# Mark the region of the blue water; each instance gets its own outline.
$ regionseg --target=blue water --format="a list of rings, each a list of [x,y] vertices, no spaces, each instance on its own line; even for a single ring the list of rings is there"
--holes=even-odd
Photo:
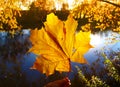
[[[7,33],[5,32],[0,32],[0,63],[0,79],[6,78],[10,75],[7,73],[18,73],[15,71],[19,71],[19,70],[14,69],[12,68],[17,65],[18,66],[17,69],[18,69],[20,68],[20,72],[24,77],[25,74],[26,83],[29,84],[30,87],[32,87],[33,83],[35,83],[37,84],[36,87],[38,86],[40,87],[40,85],[42,82],[40,84],[40,80],[44,78],[45,79],[46,79],[45,75],[41,74],[39,71],[30,69],[30,68],[33,64],[35,60],[36,56],[35,54],[27,52],[31,45],[29,41],[30,30],[23,30],[23,34],[19,36],[19,35],[16,36],[11,39],[9,38]],[[94,45],[94,48],[91,48],[84,56],[87,60],[89,64],[90,64],[96,60],[98,59],[98,54],[97,56],[95,52],[96,50],[100,52],[102,51],[106,51],[106,52],[111,50],[116,51],[120,48],[120,35],[116,33],[109,31],[110,32],[102,33],[104,34],[98,33],[93,35],[93,37],[98,36],[98,38],[92,38],[93,41],[91,41],[92,43],[90,44]],[[69,79],[70,78],[72,79],[75,73],[77,72],[75,67],[74,66],[80,64],[75,63],[71,63],[72,65],[72,71],[69,75]],[[99,42],[95,43],[94,42],[95,39],[99,39],[97,41]],[[114,40],[110,40],[114,38],[114,39],[116,38],[115,42],[111,42]],[[14,46],[16,46],[20,49],[18,49]],[[5,73],[1,73],[1,72],[5,71],[3,72]],[[14,53],[15,51],[15,55]],[[5,56],[7,57],[4,57]],[[15,59],[16,58],[18,59]]]

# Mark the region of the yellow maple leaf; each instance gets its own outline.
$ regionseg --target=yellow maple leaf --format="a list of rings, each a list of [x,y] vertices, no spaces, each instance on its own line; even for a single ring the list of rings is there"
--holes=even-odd
[[[41,27],[43,28],[39,30],[38,29],[32,30],[31,31],[30,39],[33,45],[31,49],[29,51],[34,53],[38,55],[34,64],[32,68],[35,69],[39,70],[41,73],[45,73],[47,76],[52,74],[56,71],[65,72],[70,72],[71,70],[71,65],[70,63],[71,61],[81,63],[85,63],[87,62],[84,57],[84,55],[92,46],[89,44],[90,40],[90,32],[81,32],[76,33],[77,23],[73,18],[71,15],[69,15],[67,20],[64,22],[58,19],[59,18],[52,13],[48,15],[47,14],[47,19],[45,23],[44,22],[45,27]]]

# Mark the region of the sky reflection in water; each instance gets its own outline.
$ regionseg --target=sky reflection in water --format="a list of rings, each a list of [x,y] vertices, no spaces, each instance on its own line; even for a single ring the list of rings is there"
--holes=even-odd
[[[35,54],[31,53],[27,53],[26,51],[28,50],[30,46],[31,46],[29,40],[27,44],[26,40],[28,40],[30,32],[30,30],[23,30],[23,35],[19,36],[16,37],[18,38],[10,39],[9,40],[10,43],[8,43],[7,44],[6,47],[7,45],[11,45],[13,42],[17,47],[16,43],[17,43],[19,48],[19,46],[23,47],[22,46],[24,47],[20,50],[26,49],[25,52],[26,52],[24,55],[24,51],[23,53],[17,53],[16,51],[17,56],[20,60],[22,64],[20,64],[21,69],[21,73],[24,73],[26,76],[26,80],[31,84],[33,82],[37,82],[39,81],[41,76],[45,77],[44,75],[39,73],[39,72],[35,70],[31,70],[30,68],[33,64],[35,60],[36,56]],[[89,64],[90,64],[95,61],[98,57],[95,52],[96,50],[101,52],[102,51],[105,49],[105,51],[111,51],[109,50],[117,51],[120,47],[120,35],[116,33],[114,33],[110,31],[109,31],[105,33],[99,33],[91,35],[91,44],[96,48],[92,48],[85,54],[85,58],[88,60]],[[0,49],[1,53],[6,53],[1,51],[3,50],[2,48],[6,43],[6,42],[8,42],[7,34],[6,32],[0,32]],[[70,75],[70,77],[71,79],[76,71],[75,67],[73,66],[78,65],[80,65],[76,63],[72,63],[73,72]],[[12,63],[8,62],[7,61],[7,65],[10,69],[13,66]],[[18,49],[14,47],[15,46],[11,46],[11,49],[10,46],[8,46],[8,49],[9,50],[14,48],[14,50]],[[115,41],[110,39],[115,39],[118,41],[115,43],[111,41]],[[0,54],[0,60],[1,62],[3,58],[1,55],[3,54]],[[11,53],[11,51],[6,51],[6,52]],[[29,46],[28,47],[28,48],[24,46],[23,45]],[[11,71],[11,69],[6,70],[9,71]],[[2,63],[0,62],[0,66]],[[13,69],[12,73],[14,71]],[[22,59],[19,58],[21,58],[22,56]],[[7,48],[4,48],[6,49],[7,49]],[[1,68],[0,70],[1,72]],[[4,73],[3,75],[5,75]],[[11,62],[11,59],[10,60]]]

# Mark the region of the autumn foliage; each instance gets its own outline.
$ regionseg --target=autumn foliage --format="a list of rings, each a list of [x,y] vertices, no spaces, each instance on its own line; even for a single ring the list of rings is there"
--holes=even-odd
[[[120,26],[119,28],[120,24],[120,1],[114,0],[90,0],[91,2],[92,3],[88,3],[87,0],[86,1],[84,0],[84,2],[80,5],[72,10],[72,12],[76,19],[78,19],[78,21],[79,21],[81,30],[86,31],[90,31],[88,30],[95,31],[99,31],[110,30],[119,32],[120,30]]]
[[[89,42],[90,42],[90,32],[83,32],[81,31],[77,32],[76,29],[78,24],[77,21],[75,21],[71,15],[69,15],[67,20],[66,21],[62,21],[58,19],[59,18],[52,13],[48,15],[47,14],[47,18],[45,23],[44,24],[45,27],[41,27],[43,28],[39,30],[40,29],[31,30],[31,32],[30,39],[33,45],[31,49],[29,51],[34,53],[38,55],[34,64],[32,68],[35,69],[39,70],[41,73],[45,73],[47,76],[52,74],[56,71],[63,72],[70,72],[71,70],[71,61],[74,62],[83,63],[87,63],[86,59],[84,58],[84,54],[92,47]]]

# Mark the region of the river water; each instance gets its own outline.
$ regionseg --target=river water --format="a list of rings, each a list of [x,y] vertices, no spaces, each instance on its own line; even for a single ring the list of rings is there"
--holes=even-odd
[[[0,32],[0,87],[6,84],[6,82],[9,86],[4,86],[7,87],[12,87],[10,86],[18,87],[43,87],[41,86],[45,84],[44,83],[48,81],[46,77],[42,74],[39,72],[35,70],[31,70],[30,68],[33,64],[35,60],[36,56],[36,55],[32,53],[28,53],[28,51],[31,46],[31,44],[29,40],[30,32],[30,30],[26,29],[27,30],[23,30],[21,35],[15,35],[15,36],[11,38],[6,32]],[[93,47],[95,48],[91,48],[84,56],[87,60],[90,65],[93,62],[98,59],[98,55],[96,55],[96,51],[99,52],[108,52],[112,50],[113,51],[118,51],[120,48],[120,35],[117,33],[110,31],[106,31],[108,32],[101,32],[94,34],[91,35],[91,45],[95,46]],[[77,65],[79,66],[80,65],[76,63],[72,63],[71,62],[73,71],[69,74],[69,78],[72,78],[73,76],[76,72],[76,70],[74,66]]]

